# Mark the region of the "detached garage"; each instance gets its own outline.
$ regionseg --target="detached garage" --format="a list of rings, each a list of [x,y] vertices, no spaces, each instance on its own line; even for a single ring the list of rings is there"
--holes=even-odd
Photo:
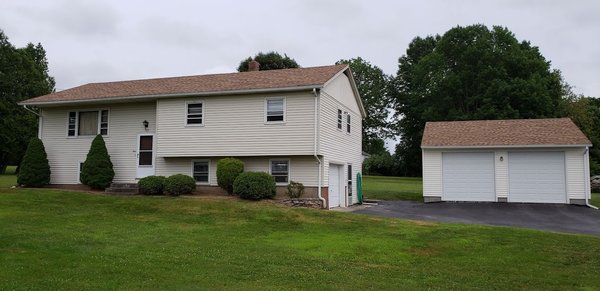
[[[423,167],[423,190],[425,202],[448,201],[467,201],[578,204],[585,205],[590,197],[589,180],[589,156],[588,149],[592,144],[573,122],[569,118],[551,119],[498,120],[441,122],[428,122],[425,127],[422,143]]]

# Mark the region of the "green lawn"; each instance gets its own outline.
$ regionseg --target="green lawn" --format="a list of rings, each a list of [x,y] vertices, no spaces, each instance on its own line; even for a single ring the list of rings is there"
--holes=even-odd
[[[592,193],[592,198],[591,196],[590,204],[594,205],[595,206],[600,207],[600,193]]]
[[[422,190],[422,179],[420,178],[399,177],[377,176],[364,176],[362,185],[363,187],[363,194],[365,198],[384,200],[400,200],[423,201]]]
[[[16,185],[16,176],[14,175],[16,168],[16,166],[8,166],[5,172],[5,174],[1,175],[0,176],[0,188],[8,188],[12,186]]]
[[[2,189],[0,196],[0,289],[78,289],[261,289],[502,289],[600,289],[600,237],[561,234],[522,229],[473,225],[443,224],[371,217],[357,214],[316,210],[287,208],[268,202],[247,202],[225,197],[217,198],[121,197],[43,189]]]

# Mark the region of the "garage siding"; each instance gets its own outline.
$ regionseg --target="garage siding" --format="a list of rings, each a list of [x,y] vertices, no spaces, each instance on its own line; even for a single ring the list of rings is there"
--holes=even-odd
[[[566,166],[567,190],[567,194],[569,199],[585,199],[585,187],[584,158],[584,150],[577,149],[575,150],[569,150],[565,152]]]
[[[497,198],[508,198],[508,165],[507,161],[508,153],[507,151],[495,151],[495,172],[496,190],[496,194]]]
[[[442,190],[442,155],[441,151],[435,151],[423,150],[423,192],[425,197],[432,196],[441,196]]]

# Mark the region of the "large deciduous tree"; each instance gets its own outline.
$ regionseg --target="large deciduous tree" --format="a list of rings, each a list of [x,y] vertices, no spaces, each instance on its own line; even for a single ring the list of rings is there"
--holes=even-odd
[[[263,71],[264,70],[287,69],[288,68],[298,68],[300,67],[296,61],[285,54],[283,56],[278,53],[274,51],[266,53],[259,52],[254,58],[250,57],[241,61],[238,67],[238,72],[244,72],[248,71],[248,63],[254,59],[256,61],[260,64],[259,70]]]
[[[378,67],[359,57],[351,59],[338,61],[337,64],[348,64],[353,74],[361,99],[366,111],[367,115],[362,124],[362,147],[364,151],[370,154],[375,154],[382,153],[379,149],[383,148],[383,139],[389,135],[387,118],[389,113],[389,106],[390,102],[388,86],[390,78]]]
[[[393,82],[392,96],[395,110],[396,128],[402,137],[396,152],[399,158],[401,174],[413,176],[421,175],[421,159],[420,144],[424,126],[426,121],[531,118],[554,117],[561,115],[559,108],[564,92],[560,71],[550,69],[550,63],[540,53],[538,48],[525,41],[519,42],[507,28],[495,26],[490,30],[485,25],[473,25],[465,27],[458,26],[451,29],[442,36],[417,37],[410,43],[405,55],[399,59],[399,67],[397,76]]]
[[[574,122],[584,133],[589,138],[593,145],[589,150],[590,158],[590,171],[591,175],[600,175],[600,99],[596,98],[580,96],[573,94],[569,94],[564,100],[563,110],[565,110],[564,114],[572,119]]]
[[[30,42],[25,48],[17,48],[12,45],[2,30],[0,30],[0,146],[0,173],[4,173],[7,164],[20,164],[29,140],[36,135],[37,122],[35,116],[16,104],[22,100],[50,93],[54,90],[55,81],[48,73],[48,65],[45,51],[41,44],[34,45]]]

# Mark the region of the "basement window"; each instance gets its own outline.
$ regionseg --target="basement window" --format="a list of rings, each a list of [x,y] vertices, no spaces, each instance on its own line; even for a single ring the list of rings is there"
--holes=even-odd
[[[196,160],[192,162],[192,175],[196,182],[199,183],[208,183],[209,181],[209,161],[207,160]]]
[[[270,173],[275,179],[276,183],[288,183],[289,179],[289,160],[271,160],[270,163]]]

